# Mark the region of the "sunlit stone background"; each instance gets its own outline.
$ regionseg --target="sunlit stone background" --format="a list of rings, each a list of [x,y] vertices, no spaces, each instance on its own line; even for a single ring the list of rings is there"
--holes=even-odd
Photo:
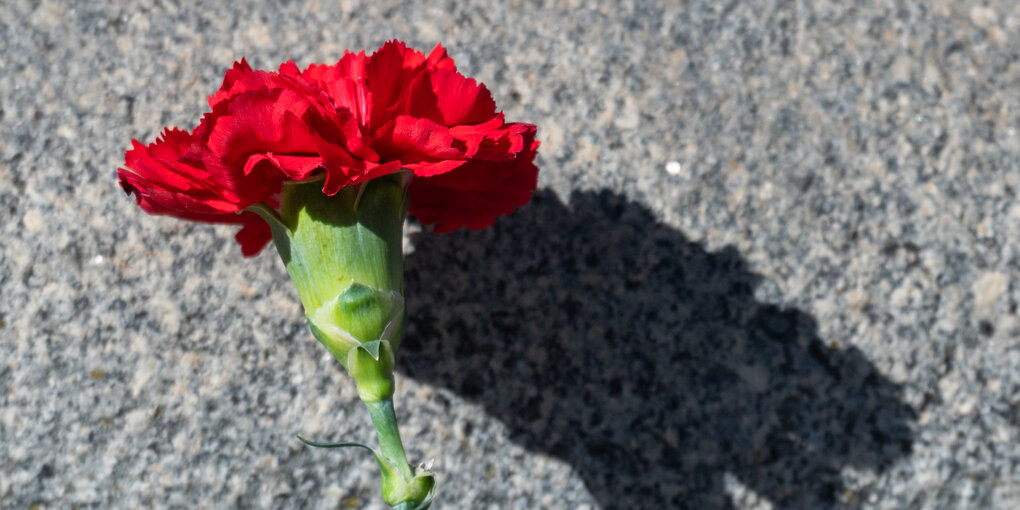
[[[349,380],[302,325],[300,305],[273,249],[243,260],[230,229],[146,216],[115,185],[115,172],[132,138],[150,142],[164,125],[194,126],[226,68],[243,55],[256,67],[336,61],[345,49],[372,49],[394,37],[426,50],[441,40],[464,72],[487,83],[509,118],[539,125],[541,185],[532,204],[486,231],[433,236],[409,224],[407,274],[411,319],[399,362],[398,409],[410,455],[417,461],[434,460],[441,486],[436,509],[963,509],[1020,507],[1020,200],[1020,6],[1014,1],[489,1],[400,2],[386,1],[140,2],[0,1],[0,508],[380,508],[374,461],[358,451],[315,451],[296,442],[295,432],[322,439],[371,441],[373,430]]]

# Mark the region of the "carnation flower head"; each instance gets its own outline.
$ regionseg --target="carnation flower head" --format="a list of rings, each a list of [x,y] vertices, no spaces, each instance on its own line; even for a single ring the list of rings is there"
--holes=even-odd
[[[226,72],[220,89],[208,98],[209,110],[191,131],[169,127],[149,146],[134,140],[118,176],[120,184],[146,212],[197,221],[242,224],[236,237],[246,257],[256,254],[272,239],[301,300],[311,333],[353,377],[359,397],[367,406],[379,439],[379,450],[357,443],[324,443],[302,440],[316,447],[362,446],[372,451],[380,466],[382,499],[395,510],[427,510],[435,493],[435,476],[425,468],[411,469],[398,433],[393,405],[395,352],[401,344],[405,314],[402,237],[404,218],[409,213],[438,233],[460,228],[481,229],[528,201],[537,183],[535,127],[531,124],[507,122],[485,86],[457,72],[453,61],[439,44],[427,55],[392,40],[371,55],[347,52],[335,65],[312,64],[302,71],[290,60],[274,71],[253,70],[243,58]]]
[[[322,193],[332,196],[347,187],[397,172],[408,172],[408,212],[423,224],[434,225],[434,232],[447,232],[462,227],[479,229],[528,202],[537,182],[535,126],[505,121],[486,86],[460,74],[441,44],[425,55],[394,39],[370,55],[348,52],[333,65],[313,64],[301,71],[292,61],[284,62],[276,72],[253,70],[243,58],[226,72],[220,89],[208,98],[210,109],[192,131],[169,127],[149,146],[134,140],[125,157],[125,168],[118,170],[119,183],[147,213],[169,215],[192,221],[242,224],[237,238],[246,257],[258,253],[272,237],[269,225],[249,208],[259,205],[277,209],[282,186],[289,182],[322,180]]]

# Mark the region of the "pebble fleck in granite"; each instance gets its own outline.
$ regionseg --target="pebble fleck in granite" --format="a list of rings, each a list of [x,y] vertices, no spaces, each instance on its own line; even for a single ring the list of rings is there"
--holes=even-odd
[[[151,140],[164,125],[192,126],[230,63],[244,55],[254,66],[335,61],[345,48],[370,49],[395,36],[425,50],[442,40],[465,73],[488,83],[508,118],[539,125],[541,180],[533,203],[485,231],[433,236],[408,226],[409,336],[399,355],[398,411],[412,460],[434,459],[441,487],[436,509],[1010,509],[1020,507],[1020,118],[1020,11],[1014,1],[617,1],[397,2],[385,0],[206,2],[4,0],[0,19],[0,508],[263,508],[382,509],[373,459],[355,452],[311,450],[293,436],[370,441],[372,428],[349,380],[305,329],[296,295],[274,251],[243,260],[229,228],[145,216],[114,184],[129,139]]]

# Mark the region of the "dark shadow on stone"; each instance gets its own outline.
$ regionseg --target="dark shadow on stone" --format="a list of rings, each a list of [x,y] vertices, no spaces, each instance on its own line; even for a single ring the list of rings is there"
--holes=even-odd
[[[840,471],[844,467],[882,471],[911,450],[913,411],[901,401],[901,388],[881,375],[858,349],[830,345],[818,337],[814,318],[799,310],[758,302],[752,294],[759,280],[734,248],[711,254],[676,230],[657,221],[646,208],[610,192],[573,194],[568,208],[551,192],[539,191],[530,205],[485,231],[416,236],[414,253],[405,259],[410,320],[397,365],[408,375],[424,383],[446,388],[483,405],[487,412],[507,425],[513,439],[530,450],[555,456],[572,465],[603,509],[733,509],[724,481],[728,475],[782,509],[852,508],[868,494],[847,495]]]

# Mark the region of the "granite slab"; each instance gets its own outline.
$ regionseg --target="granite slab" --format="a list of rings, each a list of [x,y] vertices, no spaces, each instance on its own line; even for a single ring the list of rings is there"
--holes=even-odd
[[[532,203],[487,231],[434,235],[409,222],[406,239],[409,324],[399,359],[398,411],[411,458],[433,461],[441,485],[436,509],[1008,509],[1020,507],[1020,201],[1020,9],[1014,0],[855,1],[533,0],[484,1],[298,0],[221,2],[4,0],[0,7],[0,508],[274,508],[381,509],[373,460],[356,452],[310,450],[293,436],[371,441],[373,430],[348,378],[305,330],[298,298],[273,250],[243,260],[229,228],[146,216],[116,186],[115,173],[132,138],[150,142],[165,125],[192,127],[226,68],[243,56],[256,67],[335,61],[345,49],[371,49],[393,37],[425,50],[442,41],[463,71],[487,83],[508,118],[539,125],[541,181]]]

